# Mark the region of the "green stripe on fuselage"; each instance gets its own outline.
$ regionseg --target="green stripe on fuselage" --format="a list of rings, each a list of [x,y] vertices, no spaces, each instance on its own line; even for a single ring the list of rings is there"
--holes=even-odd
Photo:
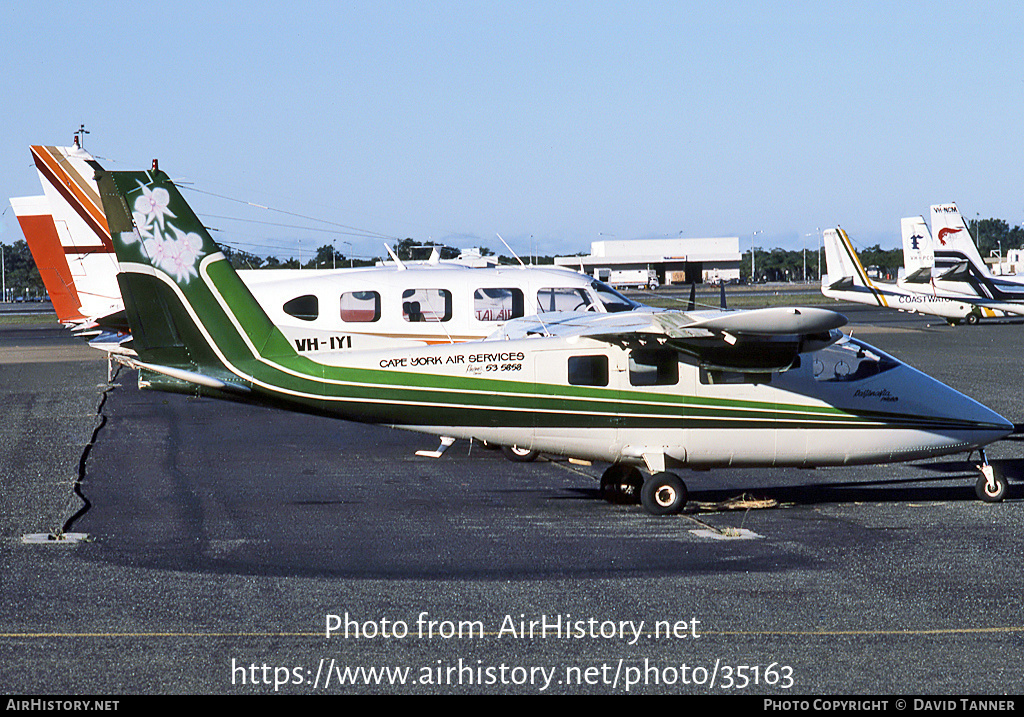
[[[245,301],[248,291],[228,268],[212,261],[206,272],[215,289],[229,307],[254,346],[262,346],[261,361],[251,364],[255,379],[281,398],[298,402],[323,401],[337,406],[337,413],[356,419],[419,425],[597,426],[689,428],[710,427],[807,428],[831,426],[862,427],[897,424],[909,427],[932,427],[950,422],[881,412],[850,412],[829,406],[813,406],[576,386],[428,373],[324,365],[298,354],[279,331],[251,314],[262,309]]]

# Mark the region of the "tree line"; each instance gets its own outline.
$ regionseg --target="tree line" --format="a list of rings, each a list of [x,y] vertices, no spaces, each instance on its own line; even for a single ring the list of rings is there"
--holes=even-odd
[[[795,281],[818,282],[825,269],[824,251],[820,249],[794,250],[754,248],[754,267],[757,282],[776,282]],[[224,245],[220,248],[236,269],[320,269],[369,266],[376,264],[377,258],[346,256],[330,244],[324,244],[308,257],[282,259],[276,256],[261,256]],[[0,243],[0,271],[6,292],[2,300],[45,298],[46,291],[26,241],[20,238],[12,244]],[[968,226],[982,256],[989,257],[995,252],[1003,257],[1008,250],[1024,248],[1024,228],[1018,225],[1011,228],[1006,220],[992,218],[968,220]],[[857,250],[865,268],[877,267],[880,276],[894,279],[903,263],[902,248],[884,250],[878,244]],[[455,259],[461,253],[459,249],[434,242],[423,242],[407,238],[396,243],[393,250],[402,261],[427,259],[436,247],[442,259]],[[751,254],[749,250],[743,253],[740,268],[741,281],[751,282]],[[496,259],[500,265],[518,264],[518,258],[500,255]],[[531,257],[536,264],[554,264],[554,256]],[[493,256],[491,249],[481,248],[482,256]]]
[[[2,301],[13,301],[17,299],[30,300],[47,296],[46,292],[39,272],[29,250],[27,243],[24,239],[16,240],[12,245],[0,243],[0,283],[3,289]]]
[[[754,267],[757,282],[776,282],[795,281],[818,282],[821,274],[826,272],[824,250],[816,247],[805,250],[792,250],[755,248]],[[1011,227],[1004,219],[979,219],[967,221],[969,230],[977,245],[982,257],[1005,256],[1008,250],[1024,248],[1024,227],[1018,226]],[[898,271],[903,265],[902,247],[894,249],[883,249],[878,244],[865,248],[856,248],[859,258],[866,269],[877,268],[880,277],[895,280]],[[751,254],[748,249],[743,255],[740,268],[741,280],[749,283],[751,275]]]
[[[824,249],[818,247],[805,250],[764,249],[755,247],[754,266],[757,282],[802,282],[817,283],[820,279],[820,274],[826,273]],[[870,269],[875,266],[882,278],[895,279],[898,269],[903,266],[903,257],[902,248],[887,250],[876,244],[872,247],[856,249],[864,268]],[[749,283],[751,275],[751,254],[749,249],[742,254],[740,266],[741,281]]]
[[[365,258],[345,255],[330,244],[321,245],[310,255],[283,259],[276,256],[262,256],[226,245],[220,244],[220,248],[235,269],[327,269],[372,266],[382,257]],[[39,271],[32,256],[26,240],[20,239],[10,244],[0,243],[0,285],[6,292],[0,292],[0,301],[31,300],[46,297],[46,290]],[[396,243],[392,248],[401,261],[428,260],[433,249],[437,249],[442,260],[456,259],[461,253],[460,249],[433,242],[420,242],[409,237]],[[518,264],[518,259],[502,255],[495,258],[500,265]],[[554,264],[554,256],[532,257],[535,264]],[[481,248],[481,254],[485,256],[494,255],[490,249]]]
[[[221,250],[236,269],[325,269],[372,266],[380,259],[389,260],[388,256],[375,257],[371,258],[348,256],[337,250],[332,244],[325,244],[317,249],[313,255],[306,259],[291,257],[285,260],[274,256],[263,257],[247,252],[221,245]],[[442,260],[455,260],[463,253],[461,249],[430,241],[423,242],[407,238],[396,243],[392,248],[396,256],[402,261],[417,261],[428,260],[435,248]],[[554,256],[536,256],[522,259],[525,263],[546,264],[554,264]],[[495,259],[499,265],[518,265],[519,259],[499,254]],[[487,247],[479,247],[482,256],[494,256],[494,252]]]

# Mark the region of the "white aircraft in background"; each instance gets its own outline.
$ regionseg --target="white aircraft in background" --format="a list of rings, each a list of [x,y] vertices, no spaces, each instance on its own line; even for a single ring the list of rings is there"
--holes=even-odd
[[[973,286],[962,282],[951,284],[944,281],[936,275],[934,242],[923,216],[901,218],[901,229],[904,259],[904,269],[899,285],[903,288],[921,295],[939,299],[971,303],[976,308],[964,318],[969,323],[977,323],[978,319],[1006,316],[1007,305],[975,290]]]
[[[564,267],[508,266],[481,268],[443,261],[435,254],[429,262],[395,262],[383,266],[330,270],[244,270],[238,272],[268,315],[302,354],[386,346],[455,342],[484,338],[515,317],[564,311],[615,312],[636,310],[643,307],[600,282]],[[103,351],[130,352],[121,296],[116,277],[116,260],[94,176],[103,167],[77,144],[73,147],[32,146],[31,150],[45,194],[39,197],[10,199],[61,323],[67,323]]]
[[[748,311],[568,313],[513,320],[493,340],[329,353],[301,353],[268,316],[164,172],[101,172],[97,179],[119,264],[119,279],[139,358],[131,361],[148,388],[191,393],[409,429],[442,437],[442,446],[456,439],[475,439],[612,464],[601,479],[609,500],[639,500],[652,515],[679,513],[688,498],[685,483],[670,468],[817,466],[896,462],[976,450],[1011,433],[1013,425],[980,404],[870,346],[840,333],[845,317],[825,309],[781,307]],[[975,488],[985,500],[1001,500],[1007,483],[986,464]],[[152,211],[133,211],[141,197]],[[638,466],[653,474],[644,480]]]
[[[1000,315],[1010,314],[1019,315],[1024,314],[1024,278],[993,275],[983,260],[956,205],[952,203],[931,206],[932,233],[920,217],[913,221],[913,236],[920,239],[920,252],[908,256],[906,237],[904,243],[905,260],[917,262],[916,281],[907,286],[922,292],[929,291],[934,295],[973,302]]]
[[[834,299],[941,317],[952,324],[965,320],[973,323],[979,310],[969,302],[926,294],[907,288],[901,283],[876,282],[869,277],[844,230],[837,227],[823,232],[826,260],[826,274],[821,277],[821,290],[824,296]]]

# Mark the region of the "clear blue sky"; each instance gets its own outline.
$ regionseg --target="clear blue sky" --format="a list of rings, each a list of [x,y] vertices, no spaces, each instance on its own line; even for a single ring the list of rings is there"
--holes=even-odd
[[[572,254],[605,237],[738,236],[745,249],[756,231],[758,246],[795,248],[818,228],[841,224],[860,245],[897,246],[900,217],[927,213],[933,203],[956,201],[965,215],[1024,223],[1021,122],[1024,117],[1024,11],[1017,2],[783,3],[741,2],[289,2],[33,2],[6,2],[0,10],[0,98],[0,199],[41,192],[29,153],[29,144],[68,144],[82,122],[90,130],[84,145],[112,169],[145,169],[154,157],[169,174],[211,192],[382,234],[505,251],[494,235],[498,232],[517,250]],[[298,249],[261,249],[301,238],[306,251],[329,241],[332,235],[210,218],[231,244],[252,240],[256,253],[298,256]],[[192,201],[199,214],[306,225],[293,217],[194,194]],[[382,240],[339,233],[336,246],[344,253],[378,255]],[[10,243],[22,236],[9,206],[0,221],[0,241]]]

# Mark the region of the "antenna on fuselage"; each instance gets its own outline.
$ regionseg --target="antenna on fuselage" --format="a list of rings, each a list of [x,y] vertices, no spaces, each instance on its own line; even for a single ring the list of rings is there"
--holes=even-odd
[[[446,312],[442,309],[442,311],[438,311],[430,294],[429,289],[422,295],[432,316],[437,316],[444,317]],[[436,321],[448,338],[451,345],[456,343],[444,323],[446,319],[442,318],[438,318]],[[442,290],[437,290],[439,297]]]
[[[520,258],[511,248],[500,235],[496,231],[496,234],[500,240],[513,256],[519,262],[521,269],[525,270],[527,268]],[[550,335],[550,332],[541,316],[542,311],[537,313],[536,317],[546,335]]]
[[[497,236],[502,243],[519,263],[521,267],[525,270],[526,266],[519,256],[515,253],[507,243],[501,236],[500,234],[496,233]]]
[[[388,253],[394,262],[397,264],[398,270],[404,270],[407,268],[387,243],[383,243]]]

